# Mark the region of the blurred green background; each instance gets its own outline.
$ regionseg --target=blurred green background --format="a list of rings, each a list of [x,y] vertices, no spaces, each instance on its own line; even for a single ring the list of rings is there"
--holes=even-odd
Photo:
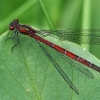
[[[13,19],[17,18],[19,19],[21,23],[36,27],[40,29],[54,29],[52,30],[61,29],[65,30],[68,29],[99,29],[100,27],[100,20],[99,22],[100,16],[100,7],[99,3],[100,1],[98,0],[92,1],[94,0],[8,0],[1,0],[0,3],[0,34],[8,30],[9,26],[9,24]],[[87,46],[81,45],[86,48],[93,54],[97,57],[100,58],[100,53],[99,55],[100,47],[100,46],[96,46],[94,45],[90,46],[90,45]]]
[[[9,29],[9,25],[12,20],[17,18],[18,19],[20,20],[20,23],[29,25],[37,28],[40,29],[46,30],[47,29],[57,30],[57,29],[61,30],[72,29],[100,29],[100,20],[99,22],[100,16],[100,1],[98,0],[1,0],[0,3],[0,34],[2,34]],[[100,52],[100,46],[98,45],[93,45],[87,44],[85,45],[80,45],[84,48],[85,48],[93,54],[98,58],[100,59],[100,55],[99,50]],[[99,78],[100,80],[98,73],[98,78],[94,83],[96,82],[97,85]],[[89,85],[88,83],[88,87],[92,87],[92,81]],[[89,99],[89,94],[87,90],[86,91]],[[100,97],[98,96],[100,95],[95,96],[93,92],[94,97]],[[81,78],[82,80],[86,78]],[[94,88],[96,86],[93,84]],[[98,87],[100,86],[98,84],[97,88]],[[73,96],[74,100],[76,99]],[[84,94],[83,91],[82,94]],[[84,81],[79,81],[82,82]],[[99,88],[98,89],[99,92],[99,89]]]

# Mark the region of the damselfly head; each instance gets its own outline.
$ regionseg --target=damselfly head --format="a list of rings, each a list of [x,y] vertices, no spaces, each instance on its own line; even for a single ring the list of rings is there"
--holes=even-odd
[[[20,22],[18,21],[20,20],[17,19],[13,20],[10,24],[9,28],[10,30],[14,30],[18,24]]]

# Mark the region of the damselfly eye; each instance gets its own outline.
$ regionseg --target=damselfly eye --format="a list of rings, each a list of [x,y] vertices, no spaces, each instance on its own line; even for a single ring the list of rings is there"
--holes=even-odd
[[[18,21],[20,20],[17,19],[13,20],[10,24],[10,26],[13,26],[18,24],[20,22]]]
[[[91,72],[87,69],[86,69],[82,66],[86,66],[91,68],[99,72],[100,72],[100,67],[99,67],[86,59],[81,57],[74,53],[54,43],[48,40],[44,37],[43,38],[42,33],[46,33],[45,32],[48,34],[49,32],[50,36],[58,35],[56,36],[58,37],[60,36],[64,38],[61,38],[63,40],[63,39],[67,40],[66,39],[72,40],[70,41],[77,40],[81,40],[79,39],[80,35],[80,32],[81,34],[82,32],[81,37],[82,35],[83,34],[84,38],[81,39],[83,40],[85,39],[87,43],[89,42],[87,40],[90,40],[90,38],[93,38],[92,42],[90,42],[88,43],[94,43],[98,42],[100,44],[99,38],[100,36],[98,33],[100,33],[100,30],[74,30],[76,29],[72,30],[63,30],[65,31],[59,30],[61,31],[57,30],[56,31],[44,30],[40,30],[38,34],[37,32],[38,31],[34,29],[27,25],[22,25],[20,24],[18,19],[15,19],[15,21],[14,19],[12,23],[11,21],[10,27],[9,25],[10,30],[14,30],[15,28],[14,37],[12,39],[16,38],[17,39],[17,43],[13,46],[11,50],[13,50],[14,47],[19,43],[19,39],[18,34],[20,33],[24,35],[27,35],[35,39],[35,40],[34,44],[36,42],[50,61],[55,68],[59,72],[62,77],[71,88],[75,93],[79,95],[79,93],[77,89],[72,82],[68,77],[64,71],[60,66],[59,63],[55,62],[58,61],[53,58],[53,54],[49,53],[50,50],[52,50],[52,53],[56,53],[57,52],[58,57],[63,56],[60,58],[65,58],[62,60],[61,61],[65,60],[69,62],[68,63],[72,65],[77,69],[90,78],[93,79],[94,77]],[[48,47],[48,49],[44,46],[47,45]],[[51,35],[50,33],[51,31]],[[84,35],[83,33],[85,33]],[[62,41],[60,41],[62,42],[64,41]],[[48,50],[49,48],[49,52]],[[79,42],[80,44],[80,41]],[[55,58],[55,55],[54,56]]]
[[[19,20],[18,19],[14,19],[16,20],[12,20],[14,21],[10,23],[10,28],[9,26],[10,30],[14,30],[18,24],[19,22]]]
[[[16,18],[13,22],[15,23],[13,24],[18,24],[19,22],[18,18],[17,20]]]
[[[11,26],[10,27],[9,26],[10,30],[14,30],[16,28]]]

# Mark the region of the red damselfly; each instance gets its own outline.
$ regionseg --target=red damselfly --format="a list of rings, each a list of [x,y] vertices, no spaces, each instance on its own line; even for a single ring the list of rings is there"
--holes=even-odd
[[[19,33],[30,36],[30,37],[34,38],[42,50],[54,66],[64,79],[68,84],[74,91],[74,93],[75,91],[78,95],[79,93],[77,89],[72,82],[61,68],[55,60],[49,53],[40,43],[41,42],[54,49],[61,55],[65,58],[70,60],[71,61],[75,61],[73,60],[77,61],[77,62],[89,67],[99,72],[100,72],[100,68],[91,62],[90,62],[79,56],[59,46],[45,39],[38,35],[52,35],[51,33],[58,35],[62,35],[59,33],[68,34],[63,37],[67,38],[68,40],[72,40],[71,39],[74,35],[75,39],[76,40],[73,40],[73,42],[77,42],[78,41],[74,41],[77,40],[76,38],[76,34],[77,35],[81,36],[80,35],[79,33],[81,32],[81,33],[85,31],[83,30],[84,31],[80,30],[82,31],[76,30],[78,31],[74,30],[60,31],[54,31],[42,30],[38,31],[40,30],[36,30],[31,27],[27,25],[25,25],[19,24],[19,20],[17,19],[16,19],[14,20],[10,23],[9,29],[12,31],[15,30],[13,39],[16,38],[17,38],[17,43],[13,46],[11,50],[13,50],[13,49],[19,42],[18,33]],[[81,65],[78,69],[79,70],[86,75],[91,78],[94,78],[92,74],[89,70],[82,68],[81,69]],[[100,40],[98,36],[99,35],[94,34],[94,32],[91,34],[85,33],[84,36],[87,36],[91,38],[92,37],[94,37],[98,39],[98,41]],[[90,31],[88,30],[86,31],[92,32],[90,29]],[[69,37],[66,37],[67,36]]]

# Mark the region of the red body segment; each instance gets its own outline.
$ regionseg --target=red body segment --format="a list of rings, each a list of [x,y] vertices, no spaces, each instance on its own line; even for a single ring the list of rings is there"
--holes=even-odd
[[[36,32],[37,31],[32,28],[26,25],[23,25],[19,24],[19,20],[14,20],[10,25],[10,30],[14,30],[15,29],[21,33],[29,36],[32,37],[37,40],[53,48],[59,52],[62,53],[70,58],[79,62],[82,63],[82,64],[87,66],[99,72],[100,72],[100,68],[97,66],[88,61],[81,57],[80,57],[77,55],[59,46],[53,43],[48,41],[48,40],[42,38],[36,34],[35,35]]]

